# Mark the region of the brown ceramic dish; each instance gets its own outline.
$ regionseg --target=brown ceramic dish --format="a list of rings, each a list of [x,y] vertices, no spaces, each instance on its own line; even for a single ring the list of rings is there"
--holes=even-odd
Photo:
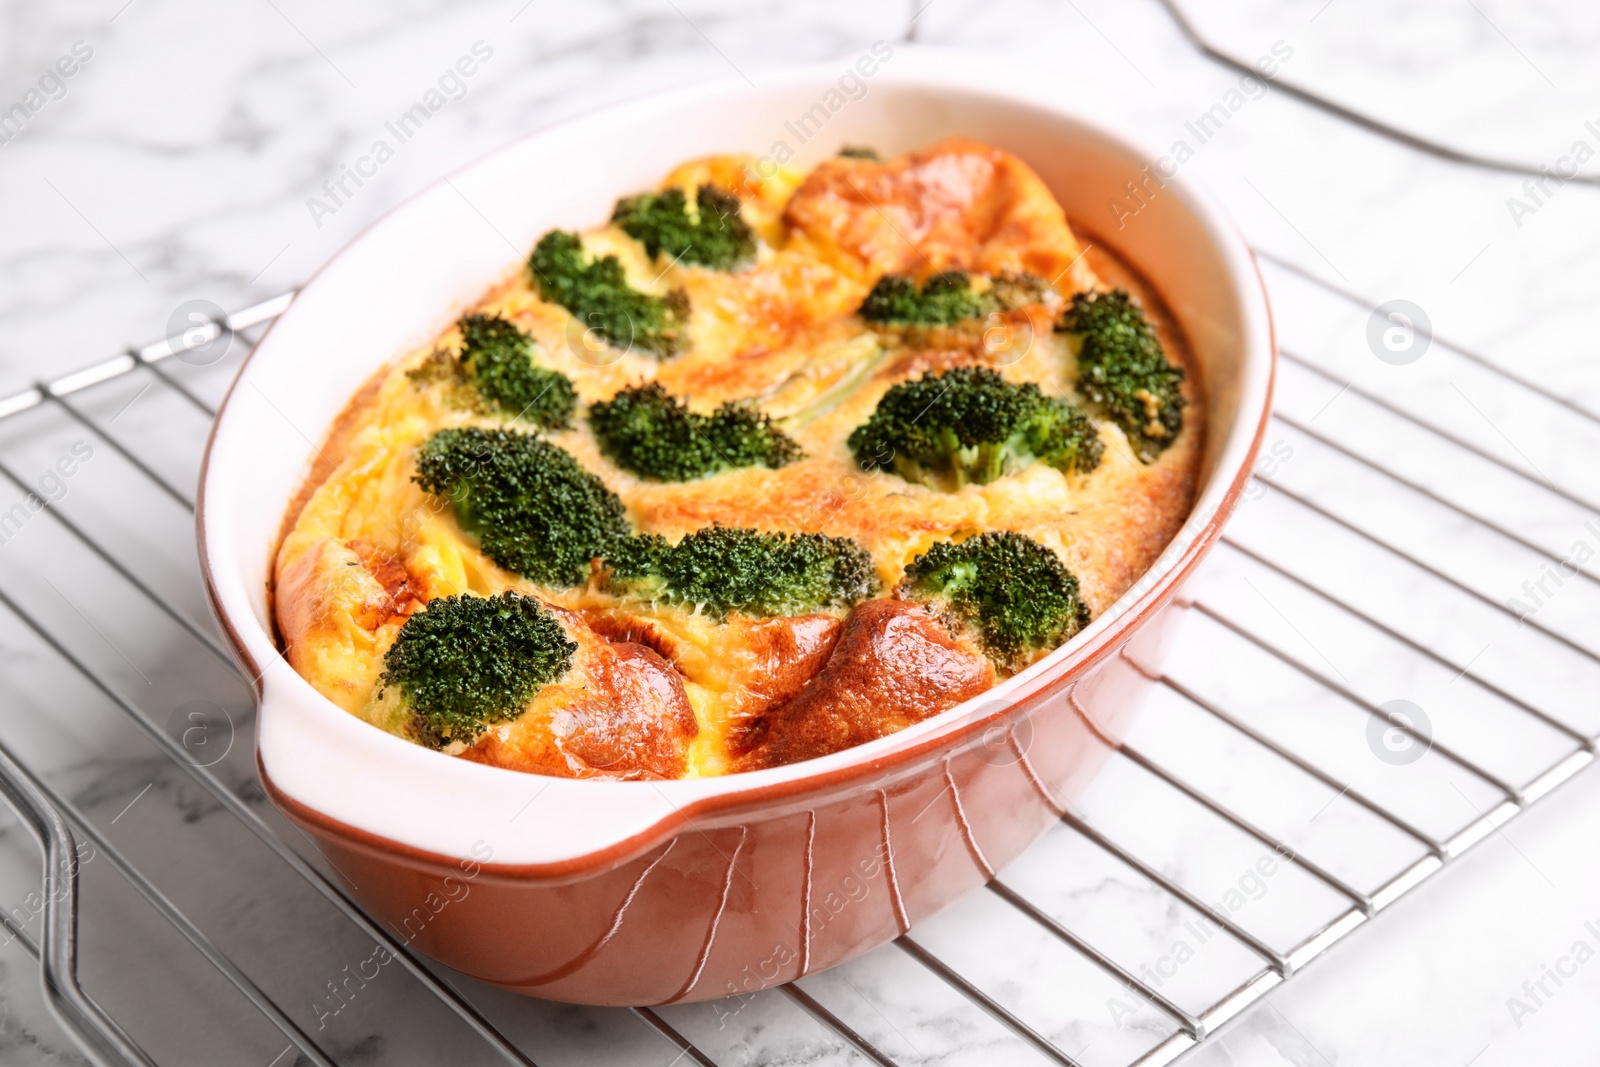
[[[799,69],[761,83],[704,87],[624,105],[529,137],[421,194],[365,232],[305,288],[249,359],[221,412],[207,453],[198,522],[204,570],[216,612],[261,695],[257,756],[271,798],[319,843],[372,914],[424,952],[481,979],[536,996],[596,1004],[651,1004],[743,993],[831,966],[882,943],[986,880],[1045,830],[1106,759],[1096,732],[1116,736],[1139,703],[1142,680],[1113,657],[1126,641],[1158,639],[1158,612],[1215,540],[1250,471],[1270,404],[1274,352],[1265,295],[1246,246],[1210,201],[1095,124],[1058,108],[998,93],[902,59],[853,82],[870,87],[854,100],[840,96],[838,69]],[[724,150],[764,151],[822,100],[827,134],[797,148],[800,166],[852,142],[897,152],[952,135],[974,136],[1017,154],[1040,174],[1074,223],[1099,233],[1160,292],[1192,344],[1206,395],[1207,437],[1196,504],[1185,527],[1143,579],[1066,646],[974,700],[890,736],[806,762],[722,777],[660,782],[551,779],[455,760],[372,728],[326,701],[281,658],[270,619],[266,580],[283,510],[312,463],[312,439],[376,367],[433,336],[502,274],[511,245],[525,249],[550,226],[578,227],[604,215],[616,193],[650,185],[680,159]],[[1137,215],[1107,213],[1130,180],[1146,192]]]

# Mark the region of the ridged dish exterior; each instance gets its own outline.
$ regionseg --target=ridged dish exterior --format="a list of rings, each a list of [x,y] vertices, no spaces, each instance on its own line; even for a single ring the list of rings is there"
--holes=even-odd
[[[747,812],[741,819],[694,825],[628,862],[569,881],[523,879],[446,865],[374,847],[277,797],[289,815],[314,836],[365,908],[420,952],[484,981],[541,998],[596,1005],[654,1005],[746,994],[833,966],[882,945],[989,880],[1059,819],[1102,767],[1151,683],[1123,660],[1110,656],[1088,675],[1049,687],[943,758],[886,767],[875,777],[801,805],[783,801]],[[1142,647],[1159,635],[1160,619],[1139,636]]]

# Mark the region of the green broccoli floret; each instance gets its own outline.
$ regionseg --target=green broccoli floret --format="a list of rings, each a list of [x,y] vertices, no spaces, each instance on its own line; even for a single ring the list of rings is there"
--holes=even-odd
[[[1104,446],[1093,423],[1082,412],[1062,399],[1047,396],[1033,383],[1013,384],[988,367],[963,367],[895,385],[883,396],[870,418],[852,432],[847,442],[862,470],[888,469],[911,481],[946,491],[970,483],[983,485],[1035,462],[1042,462],[1067,472],[1087,473],[1099,464]]]
[[[858,313],[867,321],[898,325],[951,325],[966,319],[981,318],[996,308],[987,295],[973,292],[968,274],[962,271],[947,271],[929,277],[919,289],[910,278],[898,275],[886,275],[879,279],[861,305]]]
[[[1089,623],[1090,611],[1079,595],[1078,581],[1051,549],[1021,534],[1005,531],[982,533],[959,542],[939,542],[912,561],[899,588],[900,595],[926,602],[972,626],[984,651],[1003,668],[1018,670],[1038,654],[1059,646]]]
[[[560,372],[535,365],[532,361],[533,342],[530,336],[501,316],[472,314],[461,319],[458,326],[462,335],[461,362],[482,397],[501,414],[550,429],[566,427],[578,400],[572,382]]]
[[[671,188],[658,193],[640,195],[618,200],[611,220],[630,236],[642,242],[652,259],[663,254],[671,259],[724,271],[730,270],[753,257],[756,246],[754,232],[739,214],[739,198],[708,184],[698,187],[694,213],[690,212],[682,188]]]
[[[828,608],[846,608],[876,593],[879,585],[871,556],[855,540],[812,533],[788,534],[715,526],[690,533],[674,545],[657,535],[642,535],[619,546],[606,558],[609,589],[623,595],[694,608],[720,618],[733,611],[759,616],[790,616]]]
[[[448,499],[462,528],[478,536],[483,553],[497,564],[532,581],[559,586],[578,585],[587,579],[592,561],[631,533],[621,501],[597,476],[581,467],[569,453],[531,433],[463,426],[438,431],[419,449],[415,481],[426,491]]]
[[[463,595],[438,598],[407,619],[385,656],[380,685],[399,689],[412,718],[408,729],[417,738],[437,748],[454,741],[471,741],[490,724],[516,718],[539,691],[569,670],[576,648],[552,613],[536,599],[509,591],[494,597]]]
[[[687,481],[728,469],[754,466],[781,467],[801,456],[800,446],[775,426],[770,418],[751,405],[727,401],[707,416],[690,411],[685,402],[669,394],[661,385],[655,382],[624,388],[607,401],[597,402],[589,407],[589,422],[603,451],[618,465],[642,477],[659,481]]]
[[[1181,387],[1185,374],[1183,369],[1167,362],[1156,333],[1144,313],[1123,290],[1076,294],[1064,315],[1059,329],[1079,337],[1077,390],[1085,399],[1098,406],[1123,430],[1142,462],[1151,462],[1176,439],[1182,427],[1185,402]]]
[[[685,327],[688,309],[687,298],[679,291],[662,298],[642,292],[628,285],[623,268],[614,254],[587,261],[579,238],[570,232],[552,231],[541,238],[529,259],[529,269],[542,298],[566,308],[583,326],[617,349],[639,349],[667,359],[687,346]]]

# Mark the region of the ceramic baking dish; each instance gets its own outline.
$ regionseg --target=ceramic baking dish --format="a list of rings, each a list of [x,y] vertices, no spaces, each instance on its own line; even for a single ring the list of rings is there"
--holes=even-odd
[[[361,903],[413,946],[463,972],[530,995],[595,1004],[656,1004],[746,992],[831,966],[883,943],[986,880],[1045,830],[1104,762],[1108,750],[1087,725],[1115,737],[1139,704],[1141,679],[1113,654],[1134,635],[1153,639],[1159,610],[1214,542],[1250,471],[1268,412],[1274,362],[1269,310],[1253,258],[1230,222],[1182,177],[1152,179],[1151,158],[1086,116],[898,55],[844,80],[845,63],[787,70],[758,82],[709,85],[633,101],[531,135],[422,192],[364,232],[314,277],[254,350],[221,410],[205,458],[198,521],[203,567],[214,609],[260,696],[257,759],[268,794],[327,854]],[[850,143],[896,153],[960,133],[1012,150],[1035,168],[1090,240],[1105,238],[1158,288],[1187,332],[1201,367],[1209,424],[1199,495],[1190,521],[1142,581],[1066,646],[975,700],[889,737],[809,762],[734,776],[657,783],[543,778],[479,765],[416,746],[364,723],[322,698],[286,664],[275,641],[267,593],[269,566],[286,504],[307,473],[317,440],[373,370],[433,337],[514,265],[549,227],[580,228],[606,217],[616,196],[651,186],[681,159],[727,150],[769,155],[782,141],[804,167]],[[1132,181],[1143,193],[1137,215],[1108,210]]]

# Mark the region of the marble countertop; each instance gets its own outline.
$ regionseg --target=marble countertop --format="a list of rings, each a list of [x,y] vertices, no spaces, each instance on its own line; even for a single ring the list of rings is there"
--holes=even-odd
[[[951,0],[739,4],[717,0],[506,1],[315,4],[300,0],[83,0],[47,6],[9,0],[0,18],[0,395],[158,338],[192,300],[237,309],[297,287],[369,221],[463,163],[546,123],[643,91],[852,54],[878,40],[993,69],[1080,105],[1153,147],[1190,144],[1185,169],[1213,188],[1255,246],[1284,265],[1267,269],[1286,343],[1314,349],[1323,337],[1297,270],[1370,301],[1405,299],[1424,309],[1436,334],[1591,411],[1600,411],[1599,303],[1600,167],[1600,8],[1567,0],[1424,0],[1401,7],[1370,0]],[[1600,965],[1571,964],[1577,941],[1600,947],[1600,772],[1590,768],[1244,1014],[1183,1061],[1204,1067],[1342,1064],[1590,1064],[1600,1043]],[[127,732],[76,729],[33,753],[84,809],[112,816],[146,784],[154,844],[199,832],[220,869],[249,844],[208,817],[216,810],[150,752],[130,758]],[[55,1065],[77,1059],[40,1004],[29,961],[14,945],[0,950],[0,1060]],[[1500,396],[1475,392],[1487,445],[1600,497],[1600,478],[1560,429],[1503,432]],[[185,907],[215,910],[229,929],[267,942],[294,892],[275,878],[245,892],[200,879],[181,893]],[[429,1038],[399,997],[339,1051],[351,1062],[425,1062]],[[361,185],[330,189],[464,54],[478,57],[474,74],[446,84],[447,101]],[[236,1048],[208,987],[197,981],[173,1015],[171,1048]],[[30,708],[43,713],[61,699],[30,648],[0,632],[0,665],[23,676],[0,737]],[[522,1014],[560,1040],[540,1062],[585,1063],[596,1016],[546,1005]],[[1206,56],[1181,29],[1175,10],[1216,49],[1249,64],[1276,56],[1278,86],[1271,90]],[[32,858],[15,831],[0,832],[0,899],[21,898]],[[120,930],[100,930],[91,940],[120,962],[103,981],[137,986],[137,955],[118,955]],[[1316,95],[1439,151],[1427,151],[1310,105],[1290,89]],[[1574,593],[1560,622],[1596,645],[1596,617]],[[1595,689],[1556,679],[1550,691],[1593,719]],[[834,1061],[802,1040],[774,1056],[728,1062]],[[277,1045],[255,1036],[236,1062],[268,1064]],[[1192,124],[1222,102],[1228,121],[1201,139]],[[675,1063],[658,1049],[624,1057],[621,1043],[608,1062]],[[183,514],[158,517],[168,541],[188,537]],[[1524,167],[1536,176],[1453,159],[1450,153]],[[218,672],[218,702],[243,700]],[[234,757],[234,780],[247,784],[252,767]],[[174,480],[193,475],[175,450]]]

